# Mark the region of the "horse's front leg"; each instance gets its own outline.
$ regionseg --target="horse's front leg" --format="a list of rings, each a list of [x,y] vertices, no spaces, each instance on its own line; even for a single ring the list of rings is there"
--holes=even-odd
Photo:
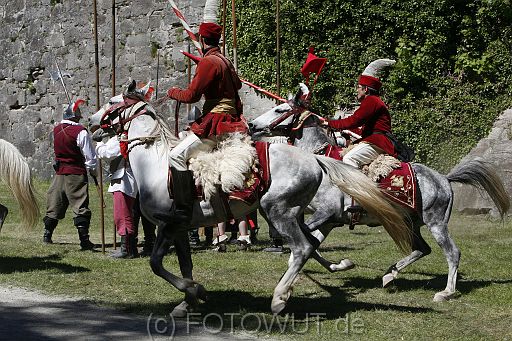
[[[199,298],[204,299],[206,295],[204,288],[189,278],[180,278],[166,270],[163,266],[163,258],[167,253],[171,242],[176,236],[171,231],[172,226],[169,224],[164,224],[159,226],[155,243],[150,260],[150,264],[153,272],[167,281],[180,291],[185,293],[185,298],[190,304],[194,302]]]
[[[174,240],[175,248],[179,263],[181,273],[184,278],[193,279],[192,274],[193,265],[192,260],[188,232],[179,232]],[[189,288],[185,293],[185,299],[170,312],[173,317],[185,317],[189,313],[194,311],[198,304],[198,298],[206,302],[207,296],[206,291],[202,285],[198,284],[193,288]]]

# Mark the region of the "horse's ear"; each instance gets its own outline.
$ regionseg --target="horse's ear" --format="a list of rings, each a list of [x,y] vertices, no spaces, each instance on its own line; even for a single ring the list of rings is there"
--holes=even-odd
[[[136,87],[136,81],[134,80],[132,80],[128,87],[127,92],[129,93],[133,93],[135,91]]]

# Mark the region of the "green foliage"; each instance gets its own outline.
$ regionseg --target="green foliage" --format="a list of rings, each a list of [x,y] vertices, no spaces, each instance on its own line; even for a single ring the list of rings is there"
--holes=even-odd
[[[298,82],[303,81],[300,68],[305,60],[309,46],[313,45],[318,56],[328,58],[328,62],[314,89],[313,105],[317,111],[328,117],[338,105],[345,106],[354,101],[354,85],[358,76],[369,62],[378,58],[394,58],[398,63],[382,77],[385,91],[384,98],[391,108],[394,129],[400,137],[418,151],[418,161],[443,170],[450,168],[482,138],[488,133],[496,117],[511,104],[512,84],[512,7],[509,0],[481,0],[468,2],[463,0],[413,0],[404,2],[388,0],[338,0],[330,1],[312,0],[305,2],[294,0],[280,0],[281,62],[281,96],[297,91]],[[276,69],[276,24],[275,3],[261,0],[242,0],[237,2],[238,64],[243,77],[271,91],[275,91]],[[228,44],[232,38],[227,34]],[[438,155],[440,150],[446,155]]]
[[[151,56],[152,58],[156,58],[158,53],[158,48],[159,50],[160,46],[158,42],[151,42]]]

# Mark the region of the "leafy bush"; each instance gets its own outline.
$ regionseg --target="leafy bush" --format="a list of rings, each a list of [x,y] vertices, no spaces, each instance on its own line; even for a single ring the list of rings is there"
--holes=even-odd
[[[281,96],[295,91],[299,82],[303,81],[300,69],[306,57],[309,45],[315,46],[317,56],[328,58],[328,62],[314,89],[314,106],[317,112],[329,117],[337,106],[354,102],[354,86],[358,76],[369,62],[378,58],[394,58],[398,63],[382,77],[385,90],[384,99],[391,109],[394,129],[398,136],[417,150],[418,161],[442,170],[449,169],[483,137],[488,133],[496,117],[512,103],[512,7],[509,0],[412,0],[403,2],[394,0],[310,0],[305,2],[294,0],[280,0],[281,42]],[[245,78],[274,92],[276,78],[275,1],[251,0],[239,0],[237,4],[238,62],[240,72]]]

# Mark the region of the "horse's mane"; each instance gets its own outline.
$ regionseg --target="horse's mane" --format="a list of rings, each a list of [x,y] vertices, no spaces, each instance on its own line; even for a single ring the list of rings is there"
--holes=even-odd
[[[160,114],[155,113],[155,117],[156,125],[152,135],[158,134],[158,138],[162,143],[164,150],[168,150],[178,145],[180,141],[174,134],[165,117]]]

